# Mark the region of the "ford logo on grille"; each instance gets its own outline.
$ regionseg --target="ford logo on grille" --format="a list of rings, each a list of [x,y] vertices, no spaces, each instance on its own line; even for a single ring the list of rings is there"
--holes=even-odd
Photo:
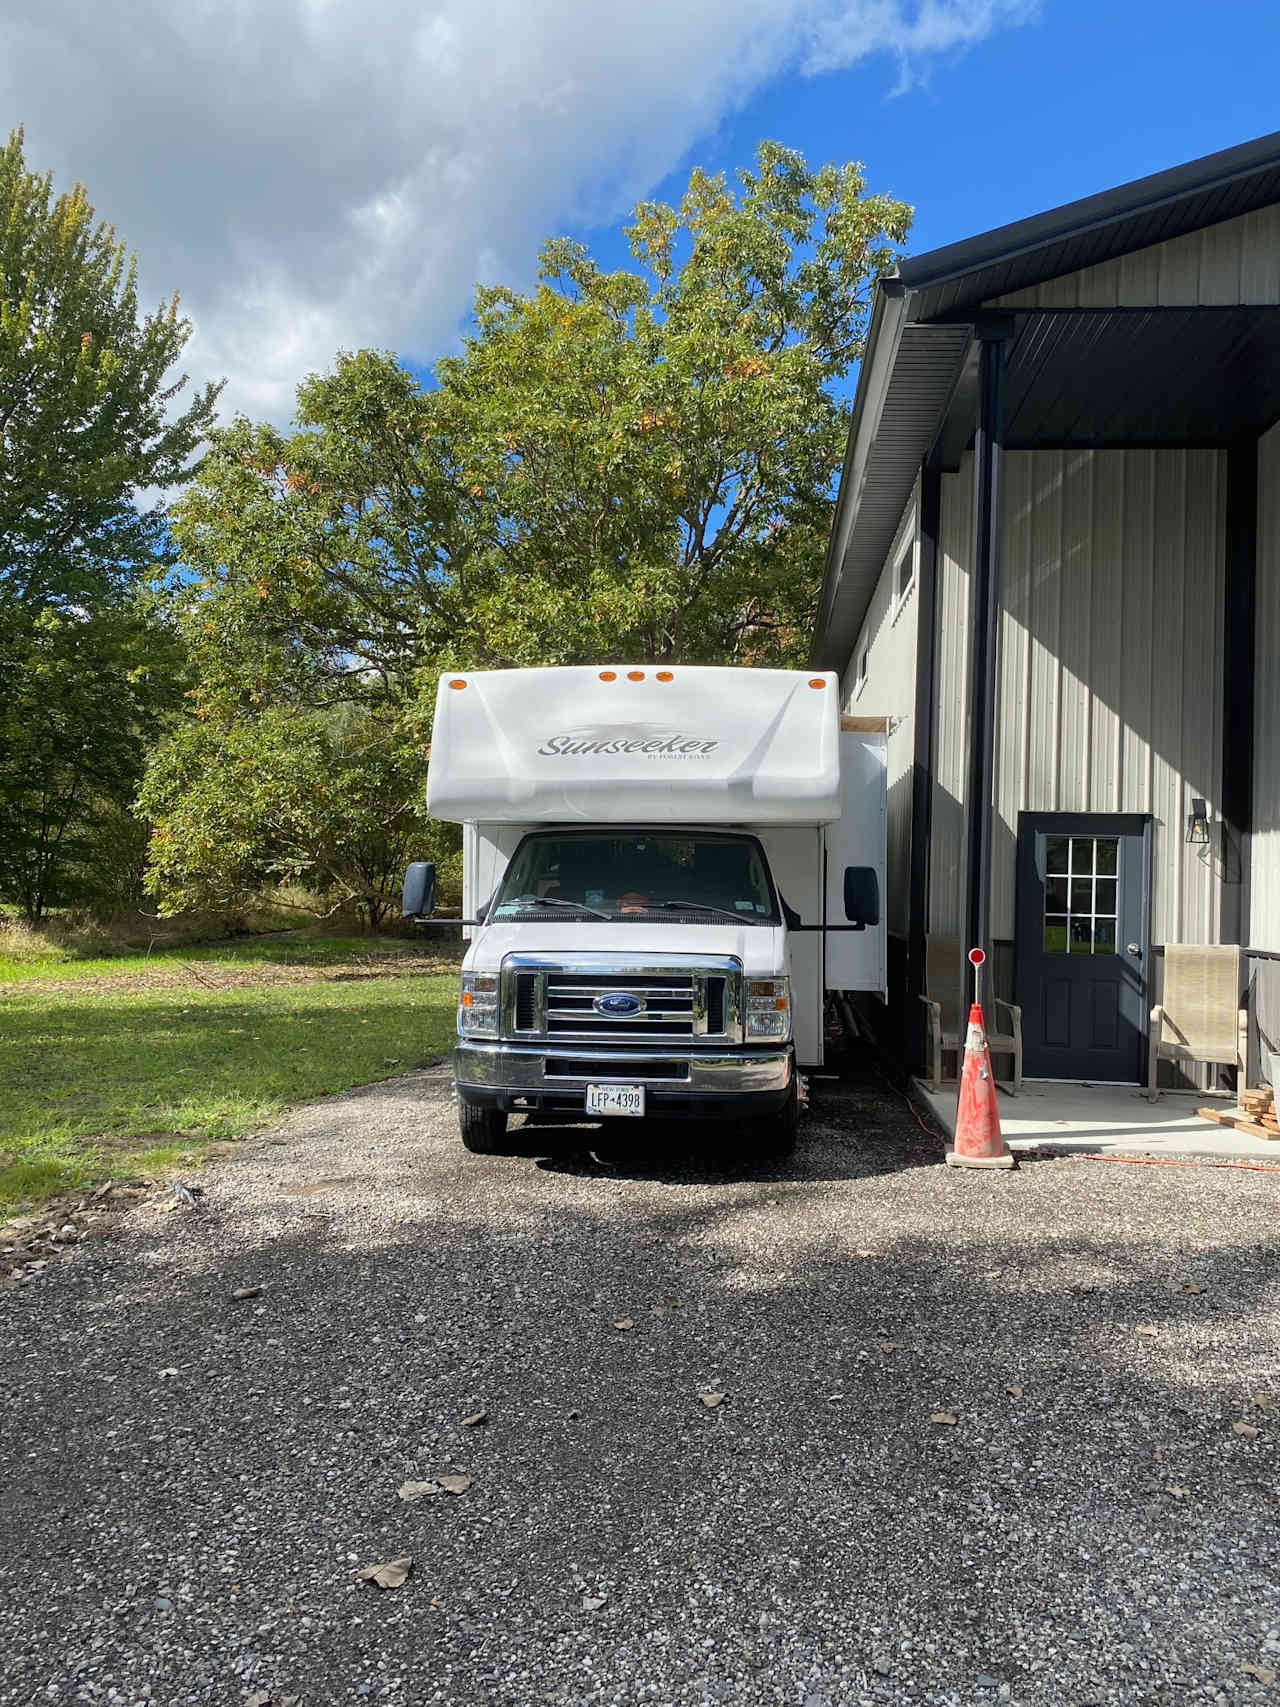
[[[627,991],[615,991],[598,995],[593,1002],[593,1006],[600,1014],[611,1017],[626,1017],[635,1015],[644,1011],[645,1005],[644,1000],[639,996]]]

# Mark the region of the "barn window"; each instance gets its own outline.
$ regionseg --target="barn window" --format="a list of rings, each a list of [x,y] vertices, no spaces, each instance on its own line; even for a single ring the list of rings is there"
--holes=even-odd
[[[866,683],[869,665],[869,643],[863,643],[858,652],[854,688],[854,696],[856,697],[860,694]]]
[[[917,568],[917,552],[914,525],[902,541],[893,563],[893,591],[895,616],[906,601],[915,583]]]

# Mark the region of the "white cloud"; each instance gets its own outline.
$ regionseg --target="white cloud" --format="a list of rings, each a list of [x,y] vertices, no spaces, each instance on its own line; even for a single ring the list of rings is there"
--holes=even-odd
[[[726,115],[779,73],[835,71],[882,51],[906,64],[971,43],[1023,14],[1027,0],[652,0],[640,7],[604,0],[129,0],[44,0],[8,20],[0,80],[0,109],[26,125],[28,163],[54,169],[60,187],[77,177],[139,255],[146,299],[178,289],[197,329],[186,364],[197,379],[227,374],[226,407],[285,421],[300,375],[328,365],[338,347],[380,346],[425,363],[453,342],[477,277],[527,283],[540,239],[565,225],[610,221],[646,192]]]

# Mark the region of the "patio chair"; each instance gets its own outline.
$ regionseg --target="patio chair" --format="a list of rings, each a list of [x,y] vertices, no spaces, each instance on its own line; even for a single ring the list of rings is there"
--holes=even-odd
[[[1247,1069],[1248,1016],[1240,1003],[1241,957],[1238,945],[1187,945],[1169,944],[1164,951],[1163,1001],[1151,1011],[1148,1099],[1153,1102],[1159,1097],[1158,1072],[1160,1059],[1183,1063],[1194,1061],[1236,1066],[1239,1086],[1244,1087]]]
[[[940,1090],[943,1078],[943,1055],[949,1053],[956,1055],[958,1072],[966,1029],[969,1003],[963,992],[967,969],[957,940],[929,936],[926,940],[925,992],[920,998],[926,1008],[929,1043],[929,1066],[932,1088]],[[988,995],[985,1002],[998,1024],[988,1032],[988,1046],[993,1059],[998,1055],[1012,1057],[1012,1081],[1003,1088],[1016,1095],[1022,1084],[1021,1007]],[[999,1024],[1001,1014],[1007,1015],[1007,1030]]]

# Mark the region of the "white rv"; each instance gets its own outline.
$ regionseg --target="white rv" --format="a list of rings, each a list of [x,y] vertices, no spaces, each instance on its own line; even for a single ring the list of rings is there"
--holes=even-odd
[[[455,1068],[462,1141],[472,1151],[495,1152],[513,1113],[610,1119],[647,1116],[732,1119],[744,1149],[782,1151],[795,1141],[798,1071],[822,1064],[826,991],[884,991],[885,744],[882,732],[842,731],[836,676],[753,669],[618,665],[460,673],[440,679],[426,798],[431,815],[464,825],[464,920],[470,938],[462,969]],[[405,915],[431,915],[435,872],[420,862],[405,877]]]

